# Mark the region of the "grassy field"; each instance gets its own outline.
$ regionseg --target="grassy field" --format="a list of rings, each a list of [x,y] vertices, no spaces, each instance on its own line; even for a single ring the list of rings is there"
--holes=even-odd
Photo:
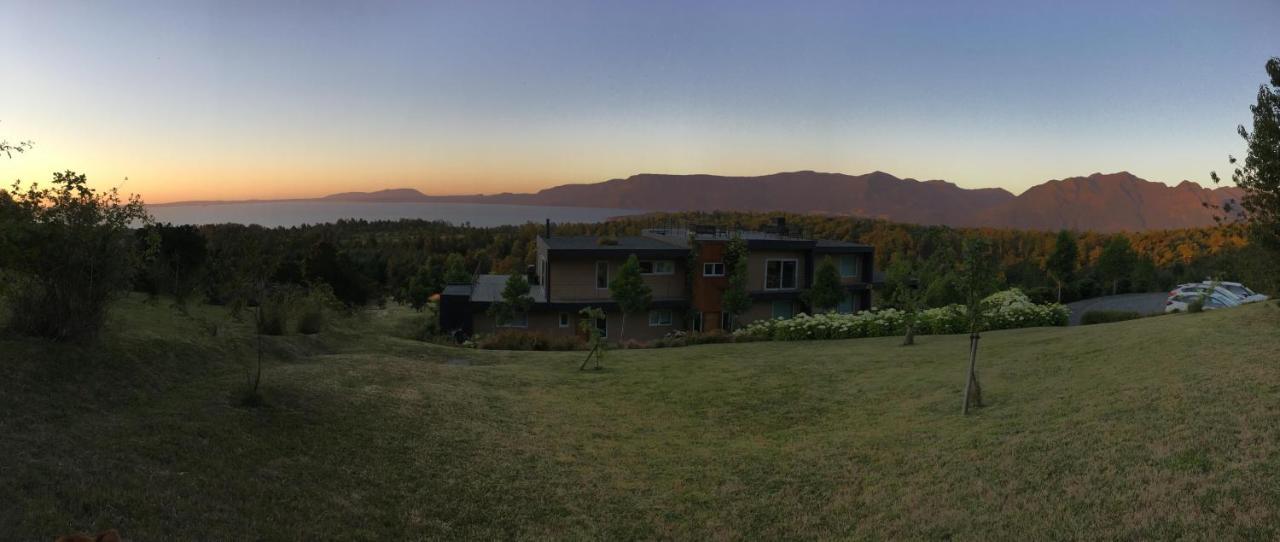
[[[62,346],[0,337],[0,527],[3,539],[51,540],[57,533],[115,527],[132,540],[353,539],[654,539],[907,538],[955,539],[1138,538],[1280,538],[1280,309],[1270,305],[1081,327],[991,332],[982,339],[980,371],[988,405],[967,418],[959,416],[967,337],[918,337],[919,346],[902,349],[894,338],[808,343],[757,343],[611,352],[604,371],[578,372],[581,353],[512,353],[449,349],[395,337],[415,317],[405,310],[374,311],[340,322],[322,336],[271,338],[265,378],[266,408],[243,408],[236,402],[252,352],[247,326],[236,324],[214,337],[200,320],[218,318],[217,309],[199,307],[193,320],[162,304],[124,300],[99,346]]]

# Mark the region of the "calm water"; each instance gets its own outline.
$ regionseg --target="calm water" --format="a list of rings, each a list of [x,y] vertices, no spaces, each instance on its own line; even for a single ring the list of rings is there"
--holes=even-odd
[[[334,222],[340,219],[388,220],[407,219],[443,220],[455,224],[467,223],[480,227],[524,224],[530,222],[541,223],[548,219],[554,222],[600,222],[612,217],[643,213],[635,210],[574,207],[553,207],[483,204],[447,203],[277,202],[152,207],[148,209],[158,222],[178,224],[206,224],[229,223],[254,224],[270,227]]]

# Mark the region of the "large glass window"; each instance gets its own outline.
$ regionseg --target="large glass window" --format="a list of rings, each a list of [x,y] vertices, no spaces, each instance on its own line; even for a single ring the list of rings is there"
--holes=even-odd
[[[859,262],[860,258],[857,256],[845,255],[840,257],[839,264],[841,277],[859,277]]]
[[[793,315],[793,303],[789,300],[775,300],[772,304],[772,317],[776,319],[779,318],[791,318]]]
[[[669,260],[643,260],[639,262],[641,274],[652,275],[669,275],[674,273],[674,263]]]
[[[602,261],[598,261],[596,264],[596,289],[607,289],[609,286],[609,277],[608,262]]]
[[[672,311],[669,309],[657,309],[649,311],[649,326],[671,326],[673,320]]]
[[[837,306],[837,312],[843,314],[850,314],[855,312],[854,294],[850,293],[846,293]]]
[[[798,260],[766,260],[765,290],[789,289],[793,289],[797,288],[797,278]]]

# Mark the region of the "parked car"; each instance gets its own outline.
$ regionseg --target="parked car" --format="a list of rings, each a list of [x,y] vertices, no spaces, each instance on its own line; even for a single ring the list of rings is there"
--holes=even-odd
[[[1249,303],[1265,301],[1270,298],[1266,295],[1260,294],[1246,287],[1242,284],[1237,282],[1228,282],[1222,281],[1217,283],[1219,287],[1232,293],[1241,299],[1243,303]],[[1213,282],[1206,281],[1200,284],[1210,285]]]
[[[1219,286],[1215,288],[1211,285],[1207,285],[1202,283],[1190,283],[1180,285],[1169,293],[1169,299],[1185,294],[1194,295],[1201,295],[1209,293],[1217,297],[1229,306],[1238,306],[1244,302],[1243,298],[1228,290]]]
[[[1176,312],[1188,312],[1189,306],[1197,300],[1203,297],[1203,293],[1193,292],[1185,292],[1172,296],[1166,300],[1165,307],[1165,313]],[[1218,294],[1212,294],[1205,298],[1203,310],[1212,310],[1237,306],[1238,304]]]

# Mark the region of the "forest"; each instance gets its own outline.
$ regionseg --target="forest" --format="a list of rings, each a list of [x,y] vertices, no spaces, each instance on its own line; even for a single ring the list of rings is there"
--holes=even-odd
[[[1061,281],[1061,302],[1107,294],[1166,290],[1181,282],[1214,278],[1246,282],[1259,291],[1276,292],[1275,278],[1263,268],[1265,257],[1249,246],[1244,230],[1236,226],[1120,234],[1048,232],[907,225],[860,218],[769,213],[657,213],[593,224],[555,224],[555,235],[636,235],[646,228],[676,224],[706,224],[757,230],[782,215],[800,235],[865,243],[875,246],[877,269],[883,272],[896,265],[907,265],[926,290],[924,302],[932,307],[957,302],[961,296],[955,285],[959,246],[966,237],[979,236],[990,240],[998,266],[1000,286],[1021,288],[1038,301],[1057,301]],[[159,238],[158,249],[139,267],[135,289],[187,298],[195,295],[214,303],[227,303],[241,284],[257,280],[290,285],[328,284],[339,301],[350,307],[393,300],[418,305],[443,287],[450,273],[518,273],[536,260],[536,237],[544,232],[541,224],[486,228],[418,220],[384,221],[343,220],[336,223],[274,229],[237,225],[181,226],[153,225],[136,231],[139,244]],[[889,282],[878,290],[885,295],[894,285]],[[1065,251],[1068,261],[1054,263]]]

